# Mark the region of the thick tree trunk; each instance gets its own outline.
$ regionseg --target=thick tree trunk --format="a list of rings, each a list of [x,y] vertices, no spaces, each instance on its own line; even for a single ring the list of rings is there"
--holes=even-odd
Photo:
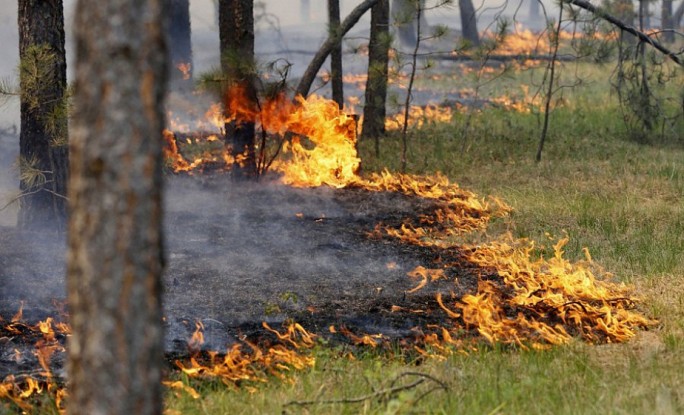
[[[462,35],[465,40],[469,42],[470,46],[478,47],[480,43],[479,33],[477,27],[477,18],[475,9],[472,0],[458,0],[462,31]]]
[[[306,97],[317,74],[327,57],[331,52],[335,45],[339,43],[344,36],[359,20],[370,8],[376,4],[379,0],[365,0],[353,9],[340,25],[340,29],[335,33],[330,35],[318,51],[305,71],[297,87],[295,95]]]
[[[341,39],[333,48],[330,55],[331,59],[331,74],[332,96],[333,101],[335,101],[341,109],[344,104],[344,98],[342,74],[342,44]],[[331,34],[339,30],[340,22],[340,7],[339,0],[328,0],[329,30]]]
[[[363,119],[362,137],[367,138],[373,137],[375,141],[375,147],[376,155],[379,156],[379,137],[385,134],[386,101],[388,80],[389,49],[391,42],[389,31],[389,0],[381,0],[371,9],[371,26],[369,46],[369,53],[368,76],[366,86]]]
[[[163,101],[167,71],[164,19],[166,0],[111,0],[104,2],[79,0],[75,19],[76,65],[75,105],[71,159],[69,242],[67,288],[73,334],[69,340],[69,390],[68,411],[72,414],[161,414],[163,346],[161,294],[162,252],[161,213]]]
[[[255,85],[254,34],[253,0],[219,0],[219,27],[222,69],[227,81],[227,86],[224,99],[224,107],[227,120],[231,115],[231,102],[239,102],[244,108],[254,108],[257,104],[257,97]],[[254,120],[239,120],[226,123],[226,142],[232,141],[232,154],[235,159],[233,167],[233,177],[239,180],[256,178],[255,135],[255,125]]]
[[[192,88],[193,64],[191,38],[191,25],[189,7],[189,0],[168,0],[169,4],[168,8],[169,12],[168,38],[170,69],[170,86],[188,90]]]
[[[64,230],[66,215],[66,195],[68,160],[66,98],[66,68],[63,5],[61,0],[48,1],[40,0],[18,0],[19,47],[20,55],[21,123],[20,141],[21,177],[20,188],[23,194],[20,206],[18,225],[23,228],[41,229],[46,226]]]

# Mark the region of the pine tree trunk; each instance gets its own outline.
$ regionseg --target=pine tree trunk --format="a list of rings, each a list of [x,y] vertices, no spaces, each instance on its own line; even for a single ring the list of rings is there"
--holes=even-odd
[[[168,8],[169,12],[168,38],[170,69],[170,81],[171,87],[176,87],[184,90],[188,90],[192,89],[193,65],[191,35],[191,25],[189,7],[189,0],[168,0],[169,4]]]
[[[342,64],[342,40],[340,37],[340,40],[333,48],[330,55],[331,61],[331,74],[332,98],[338,105],[340,109],[344,106],[344,98],[342,74],[343,73]],[[328,0],[329,31],[334,32],[339,30],[340,22],[340,7],[339,0]]]
[[[46,227],[64,229],[66,217],[66,195],[68,160],[66,104],[65,98],[66,82],[66,68],[63,5],[61,0],[48,1],[40,0],[18,0],[19,47],[21,64],[20,69],[21,112],[20,153],[21,178],[20,187],[22,194],[18,223],[19,228],[42,229]]]
[[[241,93],[240,102],[246,107],[256,107],[257,103],[254,68],[254,33],[253,0],[219,0],[219,28],[222,70],[227,80],[227,87],[224,99],[224,107],[226,111],[226,118],[230,117],[229,109],[233,94]],[[230,122],[226,124],[226,142],[232,142],[232,154],[235,159],[233,167],[233,177],[238,180],[256,178],[255,133],[255,125],[253,120],[243,120],[239,122]]]
[[[477,25],[477,18],[475,9],[471,0],[459,0],[459,7],[462,31],[462,35],[465,40],[469,42],[470,46],[478,47],[480,44],[480,40]]]
[[[79,0],[75,20],[76,66],[75,104],[71,150],[69,240],[67,288],[73,334],[68,343],[69,369],[69,390],[68,411],[72,414],[161,414],[163,346],[161,294],[162,253],[161,213],[163,101],[167,74],[166,39],[163,22],[166,0],[110,0],[106,3],[89,0]]]
[[[362,137],[367,138],[374,137],[376,154],[379,157],[379,137],[385,134],[386,101],[388,78],[389,49],[391,41],[389,33],[389,0],[380,0],[371,10],[371,27],[369,45],[369,53],[368,76],[366,86],[363,119]]]

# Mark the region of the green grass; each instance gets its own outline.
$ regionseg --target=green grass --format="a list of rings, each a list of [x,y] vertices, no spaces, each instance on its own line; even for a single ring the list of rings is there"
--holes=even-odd
[[[181,391],[169,391],[167,398],[168,414],[296,414],[423,414],[674,414],[684,412],[684,265],[684,148],[681,136],[671,136],[666,140],[655,138],[652,145],[637,144],[622,124],[619,110],[604,93],[589,94],[584,91],[568,100],[576,104],[555,110],[541,163],[533,161],[540,128],[538,116],[496,109],[473,113],[467,143],[463,144],[463,123],[468,115],[458,114],[451,124],[430,125],[410,133],[408,172],[420,174],[444,173],[456,183],[483,196],[495,194],[515,209],[509,218],[497,220],[488,231],[491,236],[510,230],[515,236],[531,238],[550,246],[547,234],[571,237],[565,251],[570,258],[582,258],[582,247],[589,247],[594,259],[621,280],[634,284],[642,312],[659,320],[658,326],[625,344],[592,346],[578,342],[544,351],[533,351],[483,346],[478,351],[436,359],[420,360],[371,352],[351,359],[346,351],[319,346],[312,352],[318,361],[313,369],[295,373],[284,382],[276,379],[255,386],[255,391],[193,381],[202,395],[197,401]],[[429,382],[409,390],[356,403],[297,405],[296,401],[348,400],[388,389],[399,375],[412,372],[426,373],[448,385],[448,391],[438,390],[420,398],[435,383]],[[381,158],[374,158],[372,142],[359,143],[365,172],[400,169],[401,140],[397,132],[383,139]]]

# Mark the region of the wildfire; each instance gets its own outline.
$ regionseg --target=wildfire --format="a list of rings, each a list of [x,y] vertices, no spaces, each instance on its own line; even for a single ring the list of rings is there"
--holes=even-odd
[[[433,123],[440,122],[447,123],[451,122],[453,114],[452,108],[447,106],[439,106],[431,104],[424,107],[414,105],[409,108],[409,120],[408,125],[411,127],[417,127],[419,128],[428,123]],[[402,112],[387,118],[385,122],[385,128],[388,130],[399,130],[403,128],[404,120],[404,113]]]
[[[316,336],[305,330],[301,325],[294,323],[287,326],[283,332],[273,329],[267,324],[263,322],[263,328],[274,335],[276,340],[269,344],[262,346],[248,342],[235,344],[223,354],[212,351],[204,353],[197,351],[186,361],[176,361],[176,365],[183,373],[192,378],[211,379],[216,379],[228,385],[246,381],[253,382],[266,382],[266,374],[284,379],[287,373],[293,369],[297,370],[312,367],[316,360],[312,357],[300,351],[311,348],[314,344]],[[179,382],[164,382],[171,388],[183,390],[196,398],[200,396],[192,387]],[[196,348],[203,342],[202,327],[198,322],[196,331],[193,335],[189,345]],[[245,344],[252,352],[243,351]]]
[[[24,411],[29,412],[33,407],[32,400],[37,396],[48,394],[53,398],[57,409],[63,411],[63,402],[67,394],[61,382],[56,380],[50,367],[51,360],[55,353],[61,353],[65,351],[64,347],[57,337],[66,335],[70,332],[64,323],[55,324],[53,318],[49,318],[34,325],[28,325],[21,322],[23,304],[18,313],[14,316],[9,324],[2,324],[2,330],[8,332],[10,340],[13,336],[36,337],[33,353],[42,371],[31,374],[9,375],[0,382],[0,400],[12,402],[15,406]],[[15,348],[15,361],[20,362],[25,360],[23,353]]]

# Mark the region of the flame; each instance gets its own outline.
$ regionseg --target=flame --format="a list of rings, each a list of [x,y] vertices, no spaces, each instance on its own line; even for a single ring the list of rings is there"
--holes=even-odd
[[[419,128],[429,123],[450,123],[453,116],[453,111],[451,107],[447,106],[439,106],[432,104],[430,104],[424,107],[413,105],[409,108],[409,120],[408,124],[410,127]],[[388,117],[385,121],[385,128],[388,130],[402,130],[405,118],[403,111],[393,116]]]
[[[192,63],[180,63],[176,65],[176,67],[182,74],[182,79],[185,80],[189,80],[191,76]]]
[[[298,370],[314,366],[315,361],[313,357],[299,352],[310,348],[314,345],[315,335],[307,331],[300,325],[295,323],[286,327],[284,332],[280,332],[263,323],[264,328],[275,335],[277,343],[264,347],[247,342],[234,344],[224,355],[212,351],[202,354],[196,353],[185,362],[176,361],[177,367],[189,377],[211,379],[216,379],[228,385],[234,384],[241,381],[266,382],[263,371],[267,370],[268,374],[284,379],[286,373],[293,369]],[[198,323],[197,329],[190,342],[204,337],[196,335],[203,329]],[[193,395],[192,391],[174,383],[167,385],[173,388],[180,388]],[[243,351],[244,344],[253,350],[249,353]]]

